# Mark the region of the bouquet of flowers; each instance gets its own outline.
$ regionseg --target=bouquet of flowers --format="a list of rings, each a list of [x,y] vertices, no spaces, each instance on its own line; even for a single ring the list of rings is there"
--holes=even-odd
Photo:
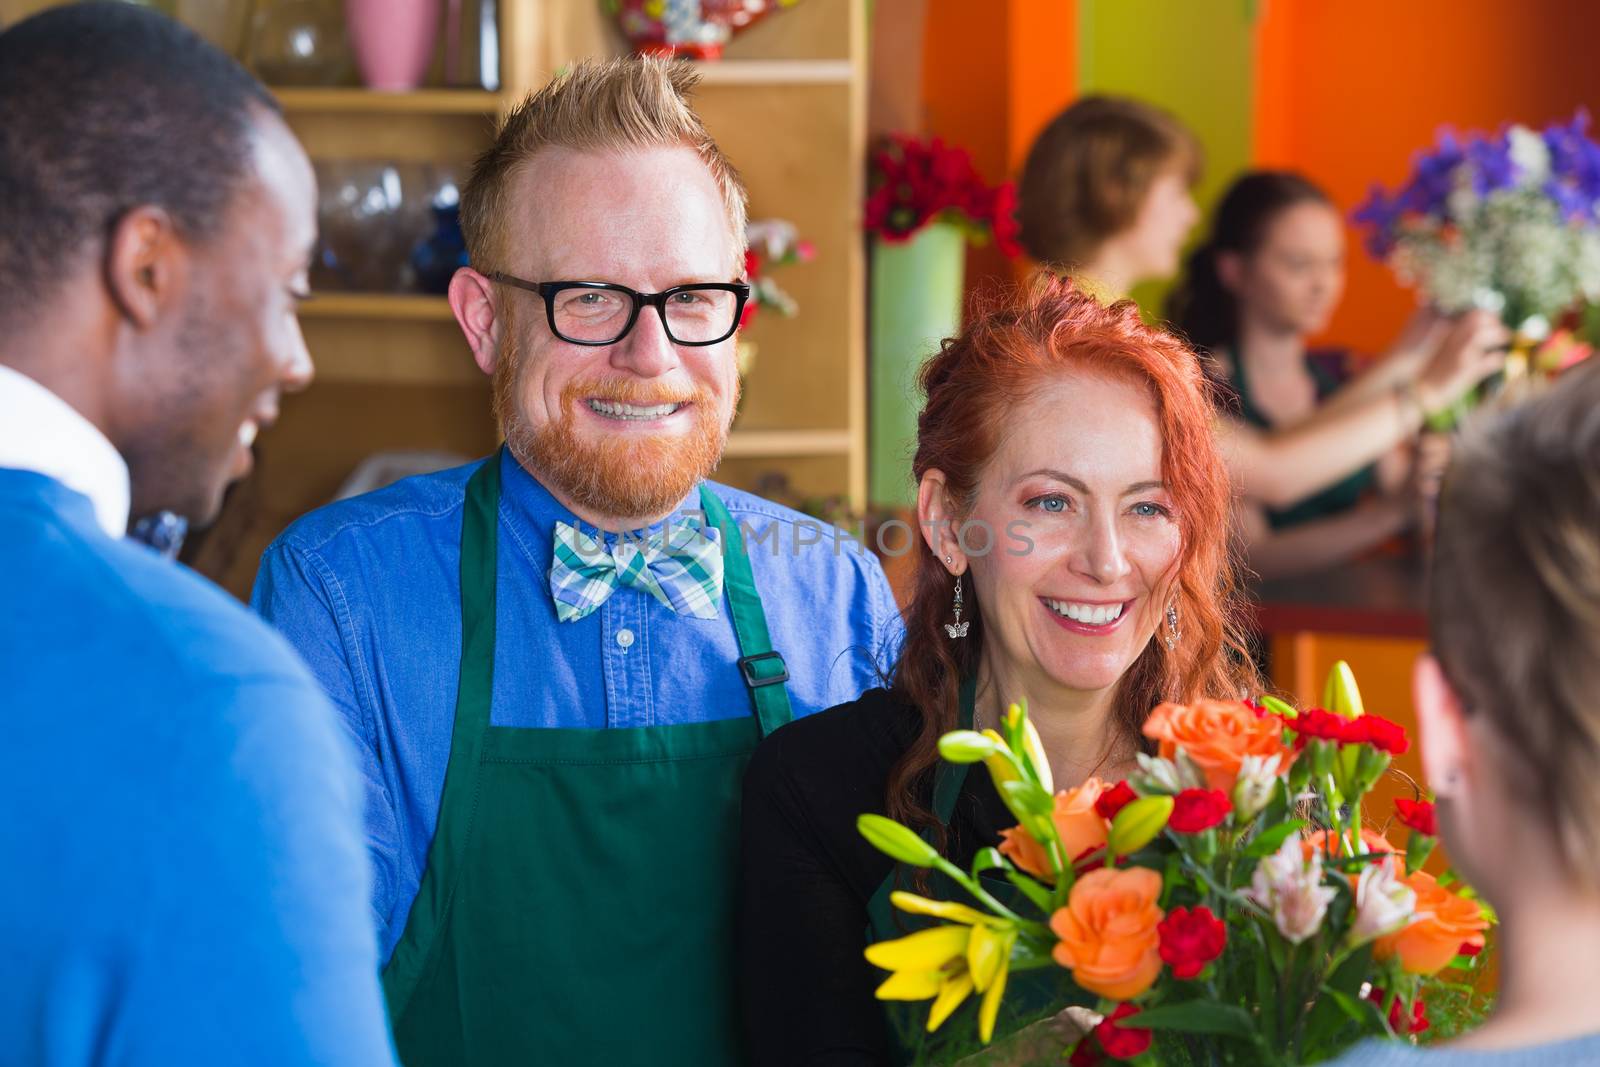
[[[1375,257],[1387,261],[1403,281],[1416,283],[1433,303],[1448,313],[1480,308],[1496,313],[1517,336],[1510,373],[1526,369],[1534,348],[1550,340],[1553,327],[1585,302],[1600,300],[1600,145],[1587,135],[1588,114],[1580,110],[1568,124],[1553,124],[1542,133],[1514,124],[1492,137],[1475,134],[1462,141],[1447,129],[1441,132],[1434,150],[1417,155],[1409,181],[1392,193],[1376,185],[1353,218],[1367,229],[1367,246]],[[1572,361],[1571,333],[1553,338],[1561,352],[1532,358],[1533,370]]]
[[[977,172],[967,150],[947,146],[939,137],[926,141],[899,134],[890,136],[872,155],[872,171],[865,211],[866,231],[890,243],[907,241],[929,223],[946,222],[962,228],[973,243],[984,243],[992,232],[996,245],[1008,256],[1018,255],[1015,187],[1010,182],[990,187]]]
[[[1493,914],[1448,873],[1437,878],[1420,868],[1435,844],[1431,804],[1399,801],[1398,820],[1410,830],[1403,849],[1363,824],[1362,799],[1409,741],[1399,724],[1364,711],[1349,668],[1336,665],[1320,708],[1298,710],[1269,696],[1260,704],[1214,701],[1158,706],[1143,727],[1160,754],[1139,756],[1139,774],[1113,785],[1093,778],[1076,788],[1054,793],[1049,768],[1025,709],[1013,704],[998,731],[954,731],[938,745],[946,762],[984,764],[1018,824],[963,871],[947,861],[918,833],[881,815],[862,815],[857,828],[874,846],[899,862],[934,871],[969,896],[970,904],[897,891],[891,902],[925,928],[866,949],[867,960],[888,973],[876,995],[884,1000],[931,1001],[925,1028],[932,1034],[972,999],[978,1010],[963,1012],[984,1045],[991,1041],[1009,983],[1022,972],[1052,969],[1070,978],[1037,1018],[1073,1004],[1090,1006],[1100,1019],[1078,1042],[1071,1064],[1104,1062],[1287,1065],[1325,1060],[1366,1036],[1406,1036],[1427,1028],[1423,987],[1460,989],[1477,962]],[[1450,968],[1456,981],[1435,978]]]

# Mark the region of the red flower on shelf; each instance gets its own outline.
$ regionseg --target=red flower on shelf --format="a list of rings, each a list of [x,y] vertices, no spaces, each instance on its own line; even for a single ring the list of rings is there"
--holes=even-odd
[[[900,134],[891,135],[871,156],[872,169],[864,221],[866,231],[888,242],[907,241],[929,223],[944,221],[960,226],[973,241],[981,243],[992,235],[998,248],[1008,256],[1018,255],[1015,187],[1009,183],[990,186],[977,171],[967,150],[947,145],[938,137],[926,141]]]
[[[1137,795],[1124,779],[1118,782],[1113,788],[1101,793],[1094,806],[1096,813],[1102,818],[1108,821],[1112,820],[1123,807],[1137,799]]]
[[[1231,811],[1231,803],[1227,795],[1219,790],[1185,789],[1174,798],[1174,807],[1167,825],[1169,829],[1181,833],[1198,833],[1220,824]]]
[[[1110,1056],[1116,1059],[1131,1059],[1147,1051],[1152,1043],[1152,1031],[1122,1026],[1121,1021],[1137,1015],[1140,1011],[1132,1004],[1122,1003],[1093,1030],[1094,1034],[1102,1049]]]
[[[1220,956],[1226,944],[1226,925],[1205,906],[1198,906],[1192,910],[1182,907],[1173,908],[1158,926],[1160,958],[1170,966],[1175,977],[1181,979],[1191,979],[1197,977],[1208,963]]]
[[[1437,824],[1434,806],[1431,802],[1397,799],[1394,803],[1399,822],[1418,833],[1428,836],[1437,836]]]
[[[1402,1036],[1419,1034],[1430,1028],[1430,1022],[1426,1017],[1424,999],[1419,995],[1414,1002],[1411,1018],[1407,1020],[1404,1016],[1404,1000],[1396,996],[1389,1005],[1387,1016],[1390,1028],[1397,1035]],[[1367,998],[1381,1007],[1389,1000],[1389,994],[1374,986],[1367,994]]]

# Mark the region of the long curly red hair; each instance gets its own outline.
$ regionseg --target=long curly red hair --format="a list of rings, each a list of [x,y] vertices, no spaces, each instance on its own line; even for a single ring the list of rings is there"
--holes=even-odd
[[[1172,596],[1181,620],[1182,637],[1173,650],[1153,639],[1120,681],[1115,699],[1114,726],[1131,744],[1144,747],[1140,727],[1157,703],[1208,697],[1243,698],[1259,691],[1260,681],[1247,648],[1238,608],[1238,581],[1230,529],[1230,483],[1213,433],[1214,403],[1198,357],[1178,337],[1144,323],[1130,300],[1106,306],[1059,277],[1043,276],[1015,296],[978,314],[926,364],[919,378],[927,400],[919,418],[914,474],[918,482],[930,470],[942,471],[957,512],[968,512],[1011,415],[1043,382],[1080,368],[1146,382],[1155,401],[1163,450],[1163,477],[1173,502],[1181,538]],[[960,681],[977,673],[985,639],[984,619],[977,597],[966,597],[971,625],[966,640],[950,641],[942,630],[951,603],[952,576],[920,539],[905,641],[890,680],[896,696],[922,713],[920,735],[893,769],[887,785],[887,811],[894,818],[942,832],[923,799],[937,756],[937,737],[956,727]]]

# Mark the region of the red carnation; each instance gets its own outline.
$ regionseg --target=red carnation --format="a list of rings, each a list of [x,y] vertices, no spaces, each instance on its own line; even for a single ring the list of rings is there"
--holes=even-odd
[[[1477,956],[1483,951],[1484,945],[1476,942],[1469,941],[1463,942],[1458,951],[1458,955],[1473,957]]]
[[[1352,726],[1355,721],[1321,708],[1311,708],[1303,711],[1294,719],[1286,720],[1286,725],[1297,733],[1296,748],[1303,748],[1307,740],[1314,738],[1341,743],[1358,739],[1352,736]]]
[[[1094,804],[1095,811],[1102,819],[1112,820],[1123,807],[1138,797],[1126,780],[1118,782],[1112,789],[1102,792]]]
[[[1087,1037],[1079,1041],[1067,1062],[1070,1067],[1096,1067],[1103,1062],[1103,1058],[1092,1042]]]
[[[1191,979],[1199,975],[1206,964],[1220,956],[1226,943],[1226,926],[1204,905],[1191,910],[1183,907],[1174,908],[1158,926],[1160,958],[1172,968],[1173,975],[1180,979]]]
[[[1397,799],[1394,804],[1400,823],[1425,836],[1437,836],[1437,826],[1434,806],[1431,802]]]
[[[1173,811],[1167,825],[1173,831],[1183,833],[1198,833],[1221,823],[1231,811],[1231,804],[1227,795],[1219,790],[1185,789],[1175,797]]]
[[[1138,1014],[1138,1009],[1128,1002],[1118,1006],[1113,1013],[1095,1027],[1094,1033],[1101,1046],[1107,1054],[1116,1059],[1130,1059],[1144,1053],[1152,1044],[1152,1032],[1148,1030],[1128,1028],[1121,1026],[1118,1021]]]
[[[1363,741],[1382,751],[1394,756],[1403,755],[1409,748],[1409,740],[1403,727],[1397,723],[1380,716],[1365,714],[1352,721],[1359,726],[1361,736],[1349,739]]]
[[[1425,1013],[1424,999],[1419,995],[1414,1001],[1411,1019],[1407,1022],[1403,1015],[1404,1003],[1402,998],[1396,996],[1390,1004],[1387,1015],[1390,1028],[1396,1035],[1419,1034],[1427,1030],[1430,1025]],[[1389,999],[1389,994],[1374,986],[1366,997],[1381,1008]]]

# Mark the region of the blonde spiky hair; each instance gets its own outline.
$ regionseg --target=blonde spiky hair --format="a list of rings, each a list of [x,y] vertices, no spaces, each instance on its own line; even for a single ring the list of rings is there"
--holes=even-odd
[[[735,263],[742,254],[746,242],[747,194],[742,179],[707,132],[688,99],[701,77],[690,63],[653,58],[588,59],[560,73],[507,114],[500,123],[494,145],[477,159],[460,199],[461,224],[472,264],[479,270],[503,269],[508,201],[516,174],[544,147],[599,153],[678,146],[693,148],[707,166],[721,194],[733,235]]]

